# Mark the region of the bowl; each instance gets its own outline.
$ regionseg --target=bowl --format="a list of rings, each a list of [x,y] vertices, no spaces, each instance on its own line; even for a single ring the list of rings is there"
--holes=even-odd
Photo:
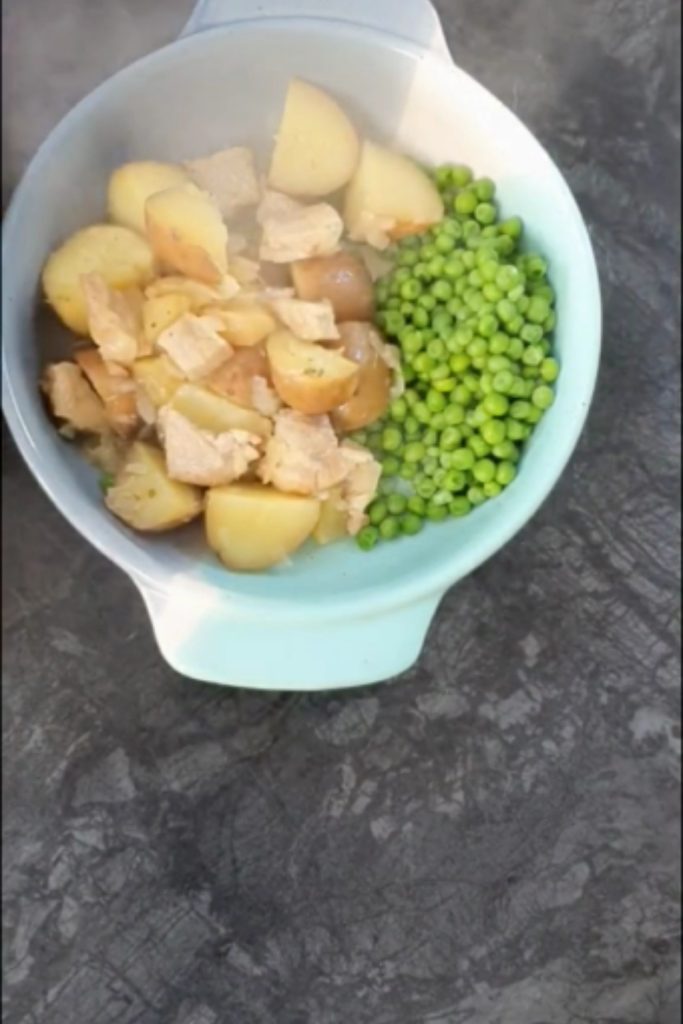
[[[201,0],[180,39],[118,73],[85,98],[61,121],[38,151],[16,191],[6,217],[3,241],[3,410],[16,443],[37,480],[60,511],[87,540],[131,577],[143,596],[162,655],[179,673],[198,680],[263,689],[315,690],[372,683],[395,676],[416,661],[431,620],[445,591],[495,553],[531,518],[555,484],[577,443],[591,400],[599,362],[601,315],[598,278],[588,233],[568,186],[546,152],[514,114],[452,62],[434,8],[425,0],[395,6],[392,0],[247,0]],[[534,431],[515,481],[499,496],[463,519],[427,527],[420,535],[363,553],[351,541],[320,549],[310,544],[285,565],[262,575],[239,575],[222,568],[191,529],[166,538],[138,538],[105,511],[95,474],[53,430],[38,394],[40,347],[36,323],[41,268],[48,252],[70,232],[103,216],[106,182],[114,166],[133,159],[175,160],[238,143],[251,145],[263,159],[276,127],[289,78],[306,77],[335,93],[361,129],[429,163],[458,160],[495,179],[504,215],[521,215],[531,244],[548,257],[558,308],[556,347],[561,366],[555,402]]]

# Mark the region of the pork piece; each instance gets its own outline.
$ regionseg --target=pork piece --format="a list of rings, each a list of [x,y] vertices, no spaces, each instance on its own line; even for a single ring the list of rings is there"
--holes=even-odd
[[[75,363],[65,361],[48,366],[44,374],[41,386],[48,399],[54,416],[63,421],[76,431],[95,433],[104,433],[108,427],[104,405],[93,390],[80,369]]]
[[[260,456],[261,438],[245,430],[235,429],[216,434],[200,429],[185,417],[169,407],[165,407],[159,413],[158,426],[166,457],[167,471],[170,478],[181,482],[208,487],[228,484],[242,477]]]
[[[195,381],[207,376],[217,369],[233,355],[233,349],[219,332],[222,325],[218,318],[211,316],[200,316],[190,313],[183,315],[161,333],[157,340],[157,347],[168,355],[186,379]]]
[[[241,209],[258,203],[261,195],[252,151],[245,147],[232,147],[212,154],[206,157],[185,162],[185,168],[199,188],[209,193],[221,212],[224,218],[228,219]]]
[[[306,206],[270,190],[265,196],[257,212],[257,219],[263,228],[259,255],[262,260],[278,263],[286,263],[321,255],[327,255],[338,251],[343,229],[343,222],[338,212],[330,204],[322,203]]]
[[[80,281],[87,308],[89,333],[105,362],[123,367],[129,366],[138,358],[150,353],[142,331],[142,296],[134,290],[120,291],[112,290],[101,275],[92,272],[81,276]]]
[[[309,416],[290,410],[283,410],[275,416],[273,436],[267,442],[265,455],[258,469],[259,477],[266,483],[272,483],[277,489],[287,492],[324,497],[330,489],[341,483],[349,473],[349,463],[340,449],[336,435],[327,416]]]

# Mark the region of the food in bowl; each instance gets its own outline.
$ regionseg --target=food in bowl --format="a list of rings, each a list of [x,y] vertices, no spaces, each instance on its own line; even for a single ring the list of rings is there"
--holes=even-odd
[[[229,570],[263,571],[285,560],[311,538],[321,545],[354,536],[361,548],[418,532],[426,522],[465,515],[513,481],[526,439],[551,403],[558,366],[552,355],[554,297],[542,256],[521,249],[522,222],[498,217],[493,183],[456,164],[427,170],[409,157],[361,137],[334,98],[307,82],[291,82],[268,174],[260,179],[252,152],[241,145],[176,165],[144,160],[115,169],[106,188],[108,221],[80,229],[49,256],[43,271],[43,288],[48,305],[75,336],[70,358],[45,366],[41,385],[61,432],[101,469],[105,506],[129,528],[150,533],[173,530],[203,516],[208,544]]]

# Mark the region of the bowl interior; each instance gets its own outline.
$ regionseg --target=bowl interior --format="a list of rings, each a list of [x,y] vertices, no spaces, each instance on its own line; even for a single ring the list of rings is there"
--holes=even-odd
[[[444,588],[492,554],[531,516],[557,479],[577,440],[591,397],[598,362],[600,313],[594,261],[583,222],[564,181],[541,147],[509,111],[461,71],[396,40],[348,27],[264,22],[208,32],[172,45],[116,75],[75,108],[43,145],[15,196],[4,231],[3,404],[13,432],[34,473],[60,509],[85,536],[121,566],[163,586],[169,575],[192,575],[236,595],[319,604],[389,592]],[[45,347],[56,344],[48,317],[36,314],[40,270],[49,251],[72,230],[103,218],[108,173],[118,164],[136,158],[181,159],[237,143],[252,145],[264,160],[278,120],[286,84],[293,75],[309,78],[336,93],[362,129],[427,161],[458,160],[495,179],[504,212],[523,216],[529,242],[548,257],[558,298],[557,351],[562,364],[555,403],[533,435],[516,481],[500,496],[466,518],[431,527],[409,542],[382,545],[368,556],[349,542],[322,549],[310,545],[288,564],[262,576],[238,576],[223,570],[204,547],[198,527],[165,539],[137,538],[104,511],[96,477],[70,446],[59,439],[44,412],[36,386]]]

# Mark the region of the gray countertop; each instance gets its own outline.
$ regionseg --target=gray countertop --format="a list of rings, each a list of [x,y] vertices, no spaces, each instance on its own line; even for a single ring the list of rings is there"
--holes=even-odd
[[[4,1014],[6,1024],[671,1024],[678,1018],[679,772],[680,205],[679,4],[674,0],[441,0],[440,7],[457,60],[522,115],[564,170],[590,225],[602,278],[605,313],[604,356],[597,396],[582,442],[563,480],[532,523],[500,554],[446,596],[417,667],[392,684],[330,696],[260,695],[187,683],[163,666],[134,586],[74,533],[37,489],[4,432]],[[45,134],[73,103],[111,71],[172,38],[189,13],[189,0],[12,0],[4,6],[4,198]]]

